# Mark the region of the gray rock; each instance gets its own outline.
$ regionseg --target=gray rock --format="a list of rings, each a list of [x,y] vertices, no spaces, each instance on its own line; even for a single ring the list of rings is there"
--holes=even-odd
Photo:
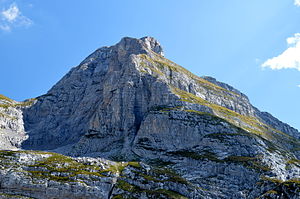
[[[298,191],[300,170],[299,150],[300,146],[298,131],[267,113],[261,112],[250,103],[246,95],[234,88],[211,77],[198,77],[182,67],[163,57],[163,51],[158,41],[150,37],[138,39],[126,37],[114,46],[100,48],[75,67],[45,94],[37,98],[31,106],[7,109],[19,114],[17,123],[2,119],[4,128],[14,132],[22,132],[23,137],[13,144],[16,150],[19,146],[23,149],[52,151],[79,158],[69,158],[66,164],[59,160],[59,170],[51,170],[53,167],[32,166],[48,158],[35,153],[14,154],[12,160],[5,155],[5,162],[12,164],[19,161],[21,156],[24,160],[13,172],[4,166],[0,179],[1,187],[6,187],[6,194],[14,194],[29,197],[36,197],[39,192],[35,191],[37,186],[46,193],[41,198],[55,197],[54,193],[59,192],[61,198],[110,198],[114,197],[159,198],[278,198],[283,197],[296,198],[300,196]],[[27,177],[26,173],[47,173],[50,169],[52,174],[45,179],[32,176]],[[72,169],[67,165],[71,162],[75,165],[82,164],[76,175],[68,173]],[[92,164],[98,167],[97,173],[110,167],[110,172],[99,175],[90,169]],[[60,179],[72,180],[62,183]],[[52,156],[50,152],[42,155]],[[38,169],[32,172],[28,168]],[[135,161],[132,166],[128,161]]]
[[[0,95],[0,150],[4,150],[7,149],[12,150],[16,150],[21,147],[21,143],[28,137],[25,132],[24,128],[23,115],[22,108],[32,105],[34,101],[33,99],[23,102],[17,102],[2,95]]]

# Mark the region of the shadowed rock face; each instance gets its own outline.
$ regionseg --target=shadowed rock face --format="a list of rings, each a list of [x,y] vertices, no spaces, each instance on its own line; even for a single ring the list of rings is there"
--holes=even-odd
[[[93,53],[61,79],[48,93],[37,98],[32,105],[22,109],[25,130],[28,137],[20,141],[23,149],[46,150],[73,156],[104,158],[116,161],[138,161],[145,165],[142,170],[120,172],[116,180],[121,180],[127,183],[125,187],[120,185],[117,189],[112,188],[115,182],[105,180],[107,192],[101,193],[103,198],[120,195],[126,197],[133,194],[139,198],[155,197],[152,190],[169,190],[178,193],[177,197],[198,198],[276,198],[284,197],[298,198],[300,167],[300,154],[299,131],[283,123],[268,113],[262,112],[251,105],[246,95],[234,88],[211,77],[199,77],[164,57],[162,48],[158,41],[150,37],[138,39],[126,37],[114,46],[100,48]],[[149,177],[147,168],[155,170],[155,166],[176,172],[176,178],[166,182],[156,173]],[[147,196],[141,196],[141,190],[148,190]],[[165,198],[173,198],[166,194]],[[88,194],[84,188],[83,194]],[[72,180],[79,180],[73,176]]]
[[[155,78],[149,77],[147,80],[141,77],[140,73],[136,68],[134,57],[140,54],[146,54],[153,53],[152,50],[158,54],[162,54],[162,50],[158,42],[154,38],[146,37],[141,39],[123,38],[117,45],[110,47],[106,47],[99,49],[82,62],[78,67],[74,68],[44,96],[39,97],[37,103],[29,109],[25,110],[24,115],[25,121],[25,127],[31,137],[23,144],[24,148],[41,149],[51,149],[78,142],[81,137],[93,138],[104,138],[99,142],[99,147],[105,148],[113,142],[124,142],[124,144],[131,144],[142,120],[143,116],[149,107],[154,106],[148,102],[151,93],[154,97],[151,102],[158,105],[166,103],[161,93],[168,93],[167,88],[160,88],[159,83]],[[157,88],[150,88],[156,84]]]

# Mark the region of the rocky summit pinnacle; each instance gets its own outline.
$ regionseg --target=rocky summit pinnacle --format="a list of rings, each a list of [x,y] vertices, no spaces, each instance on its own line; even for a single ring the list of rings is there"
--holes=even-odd
[[[297,130],[251,105],[247,96],[230,85],[218,81],[212,77],[199,77],[164,57],[163,50],[158,41],[150,36],[139,39],[126,37],[113,46],[99,48],[76,67],[72,68],[65,76],[44,95],[22,102],[17,102],[0,95],[0,149],[16,151],[0,151],[0,197],[63,198],[244,198],[300,198],[300,172],[300,134]]]

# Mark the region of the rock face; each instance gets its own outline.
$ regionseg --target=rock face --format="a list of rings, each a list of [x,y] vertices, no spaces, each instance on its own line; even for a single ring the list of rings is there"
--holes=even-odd
[[[21,144],[27,137],[24,130],[24,125],[22,112],[22,108],[29,106],[33,103],[33,100],[29,100],[25,102],[17,102],[2,95],[0,95],[0,150],[6,149],[10,150],[14,150],[20,148]]]
[[[5,109],[18,112],[18,131],[6,122],[3,128],[26,135],[13,145],[24,149],[52,151],[79,158],[69,158],[58,155],[38,152],[15,152],[10,159],[6,153],[2,156],[8,164],[13,164],[25,155],[26,160],[17,166],[12,174],[8,172],[10,167],[4,167],[0,177],[0,186],[5,188],[4,194],[19,195],[37,198],[36,187],[41,186],[46,194],[39,198],[53,198],[52,194],[55,189],[64,190],[62,198],[144,198],[299,198],[300,172],[300,135],[297,130],[283,123],[268,113],[262,112],[251,105],[246,95],[234,88],[211,77],[199,77],[164,57],[162,48],[158,41],[150,37],[138,39],[125,37],[115,46],[99,48],[58,82],[48,93],[30,101],[32,105],[24,107]],[[121,165],[122,169],[107,172],[111,165]],[[54,161],[61,170],[53,170],[53,157],[60,156]],[[21,184],[15,179],[26,178],[29,176],[27,181]],[[37,163],[42,162],[51,164],[45,168]],[[95,162],[97,169],[91,168],[90,162]],[[8,186],[3,179],[12,179]],[[34,184],[36,177],[42,185]],[[69,164],[65,164],[62,157],[66,158]],[[75,165],[75,171],[67,165]],[[49,158],[51,162],[44,162]]]

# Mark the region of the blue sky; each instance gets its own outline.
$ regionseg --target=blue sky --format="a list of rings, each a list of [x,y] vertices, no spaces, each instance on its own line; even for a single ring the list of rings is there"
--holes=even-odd
[[[253,0],[249,1],[233,0],[176,0],[154,0],[150,1],[142,0],[42,0],[0,0],[0,56],[1,64],[0,93],[17,100],[35,97],[45,93],[65,74],[74,66],[78,65],[83,59],[96,49],[102,46],[116,44],[123,36],[142,37],[147,35],[157,38],[163,46],[165,51],[165,56],[200,76],[207,75],[212,76],[237,88],[249,96],[251,102],[260,109],[271,113],[281,120],[299,129],[300,125],[299,115],[300,111],[299,101],[300,97],[300,49],[300,14],[300,0]]]

